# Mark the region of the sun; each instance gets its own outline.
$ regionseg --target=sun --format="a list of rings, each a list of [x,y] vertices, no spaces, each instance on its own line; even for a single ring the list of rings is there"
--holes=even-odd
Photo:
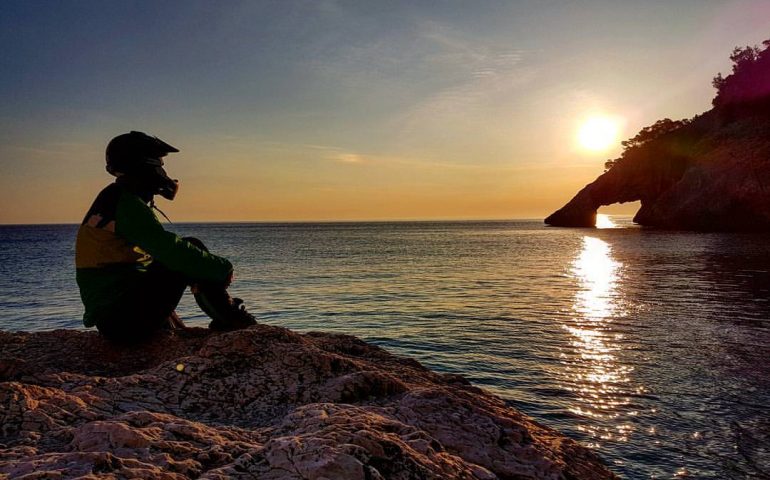
[[[595,116],[589,118],[583,123],[578,132],[578,141],[581,147],[589,151],[597,152],[606,150],[613,146],[617,143],[620,128],[618,121],[610,117],[604,116]]]

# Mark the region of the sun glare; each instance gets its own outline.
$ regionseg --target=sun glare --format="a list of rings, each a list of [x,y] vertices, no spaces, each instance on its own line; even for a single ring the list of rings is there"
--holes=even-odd
[[[600,229],[613,228],[617,228],[617,226],[611,219],[608,215],[604,214],[597,214],[595,226]]]
[[[603,151],[608,149],[617,143],[619,131],[619,125],[617,121],[609,117],[605,117],[596,116],[587,119],[580,128],[578,134],[578,140],[582,148],[591,151]]]

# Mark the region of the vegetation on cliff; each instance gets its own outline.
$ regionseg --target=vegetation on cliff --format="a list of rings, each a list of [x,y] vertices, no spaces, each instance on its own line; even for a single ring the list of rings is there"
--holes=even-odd
[[[764,49],[757,46],[736,47],[730,57],[733,64],[731,73],[725,77],[720,73],[711,81],[717,92],[712,101],[717,113],[721,115],[752,112],[763,113],[760,107],[770,100],[770,39],[763,42]],[[606,171],[655,141],[675,141],[676,136],[688,133],[684,127],[701,118],[702,114],[689,119],[673,120],[665,118],[641,129],[633,138],[620,142],[624,149],[620,157],[608,160],[605,164]]]
[[[763,42],[763,48],[756,46],[736,47],[730,57],[733,63],[732,73],[725,77],[720,73],[714,78],[712,84],[717,90],[717,94],[711,103],[716,107],[721,108],[752,104],[759,102],[766,104],[770,97],[770,39]]]

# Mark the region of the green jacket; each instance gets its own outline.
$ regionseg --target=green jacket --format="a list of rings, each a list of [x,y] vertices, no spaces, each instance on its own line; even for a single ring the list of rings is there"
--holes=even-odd
[[[232,264],[224,258],[205,252],[171,232],[165,230],[147,203],[121,183],[113,183],[102,190],[87,213],[78,231],[76,245],[76,277],[85,310],[83,321],[86,327],[94,326],[98,318],[109,318],[127,306],[142,299],[135,298],[136,285],[142,282],[151,262],[159,262],[169,269],[183,274],[193,281],[212,282],[224,282],[232,270]]]

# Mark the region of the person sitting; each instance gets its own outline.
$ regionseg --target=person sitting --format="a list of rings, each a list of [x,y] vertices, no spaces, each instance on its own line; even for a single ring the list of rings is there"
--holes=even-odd
[[[153,212],[155,194],[173,201],[178,191],[178,181],[170,178],[164,169],[163,157],[180,150],[157,138],[135,130],[113,138],[106,147],[106,170],[117,179],[100,192],[86,214],[78,230],[76,244],[76,279],[85,309],[83,319],[85,327],[96,327],[107,339],[119,343],[135,343],[148,339],[160,330],[185,328],[175,310],[186,288],[190,287],[199,306],[212,319],[208,327],[215,330],[229,330],[243,328],[256,324],[255,318],[246,310],[239,299],[230,297],[227,290],[233,278],[233,266],[227,259],[210,253],[200,240],[190,237],[182,238],[164,229]]]

